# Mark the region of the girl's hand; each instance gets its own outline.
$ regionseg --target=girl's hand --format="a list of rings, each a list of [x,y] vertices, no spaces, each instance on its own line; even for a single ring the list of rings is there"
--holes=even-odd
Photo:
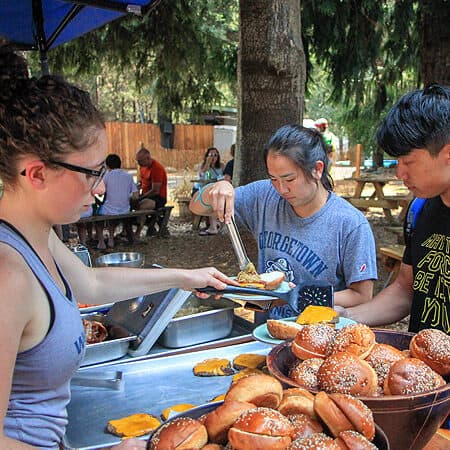
[[[340,317],[349,318],[350,318],[350,315],[347,309],[344,307],[336,305],[334,305],[333,308],[339,315]]]

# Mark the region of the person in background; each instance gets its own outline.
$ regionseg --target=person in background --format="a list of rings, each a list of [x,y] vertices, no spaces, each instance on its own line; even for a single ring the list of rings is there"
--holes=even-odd
[[[115,154],[111,154],[106,157],[105,163],[108,170],[104,177],[105,191],[105,195],[104,200],[98,211],[98,215],[106,215],[127,214],[130,210],[130,201],[138,200],[139,196],[138,190],[131,174],[121,169],[121,160],[119,155]],[[101,221],[96,223],[96,231],[98,239],[97,249],[106,249],[104,233],[105,222]],[[108,220],[108,232],[109,232],[107,245],[110,249],[114,247],[114,233],[117,226],[120,222],[112,220]],[[124,226],[129,243],[133,242],[132,226],[130,221],[124,220]]]
[[[93,242],[93,236],[94,228],[92,222],[86,223],[76,223],[78,237],[80,243],[86,247],[88,247],[89,242]],[[81,214],[81,219],[90,217],[96,214],[100,205],[103,204],[101,200],[104,196],[105,190],[105,186],[103,180],[102,180],[99,186],[99,194],[95,196],[94,203],[91,204],[89,209]],[[57,236],[61,239],[59,235]]]
[[[224,167],[221,161],[220,156],[220,152],[214,147],[209,147],[205,153],[202,162],[197,165],[196,166],[198,181],[195,182],[193,188],[191,195],[194,195],[201,187],[205,185],[216,181],[223,178],[223,171]]]
[[[324,118],[320,118],[315,121],[315,125],[317,129],[322,135],[324,139],[326,145],[328,145],[332,146],[333,144],[333,136],[334,136],[329,129],[328,122],[328,120]]]
[[[208,286],[223,289],[226,284],[237,284],[213,267],[192,270],[170,269],[93,268],[86,266],[56,235],[52,228],[54,224],[75,223],[94,201],[94,196],[100,193],[100,183],[106,172],[105,161],[107,146],[105,126],[102,116],[90,100],[89,94],[56,76],[29,78],[26,61],[14,52],[5,40],[0,40],[0,177],[3,187],[0,200],[0,282],[2,294],[0,300],[0,449],[23,450],[29,449],[56,450],[61,449],[68,419],[66,407],[70,400],[70,381],[83,360],[86,349],[86,338],[76,298],[88,303],[105,304],[178,287],[188,290]],[[146,442],[138,439],[127,439],[111,448],[118,450],[145,450]]]
[[[203,160],[198,171],[198,176],[201,181],[198,184],[194,185],[194,193],[203,186],[224,178],[224,166],[220,158],[220,153],[216,147],[209,147],[206,152]],[[209,225],[207,229],[199,231],[199,235],[204,236],[217,235],[220,229],[220,225],[215,216],[211,216],[207,219],[209,220]]]
[[[77,233],[79,238],[79,242],[83,245],[87,247],[88,245],[88,239],[91,240],[93,231],[92,223],[77,223],[76,228],[77,226]],[[93,205],[90,205],[89,209],[81,214],[80,218],[82,219],[90,217],[94,214],[94,209]]]
[[[397,322],[410,314],[409,331],[416,332],[426,328],[436,328],[450,335],[450,292],[449,288],[450,232],[450,87],[433,84],[424,89],[415,90],[404,95],[391,109],[377,131],[377,144],[391,156],[398,158],[397,176],[416,197],[427,199],[417,216],[417,220],[410,236],[405,231],[405,242],[406,246],[398,276],[394,282],[382,291],[369,303],[340,310],[341,314],[372,326],[377,326]]]
[[[232,182],[234,166],[235,145],[236,144],[232,144],[230,148],[230,152],[232,159],[227,162],[223,171],[224,179],[230,182],[231,183]]]
[[[152,158],[150,151],[142,144],[136,153],[136,161],[139,166],[140,193],[138,209],[158,209],[164,207],[167,201],[167,184],[168,180],[166,171],[163,165],[156,160]],[[152,234],[156,233],[155,227],[157,218],[153,215],[148,221],[148,234]],[[140,238],[141,231],[147,219],[143,218],[139,220],[137,229],[134,235],[136,240]]]
[[[287,281],[297,284],[302,283],[313,285],[319,283],[331,285],[335,288],[334,303],[343,306],[352,306],[369,302],[373,294],[373,280],[377,278],[376,251],[373,233],[365,216],[348,202],[333,193],[333,183],[327,169],[328,161],[325,144],[319,131],[295,125],[285,125],[275,132],[264,151],[264,158],[269,180],[261,180],[234,189],[229,182],[222,181],[206,186],[191,200],[190,207],[195,214],[216,214],[221,221],[229,222],[234,213],[239,223],[253,234],[258,246],[258,260],[257,269],[259,273],[279,270],[285,273]],[[288,304],[271,308],[270,318],[291,317],[296,314]]]
[[[327,146],[327,153],[329,160],[329,166],[330,170],[332,165],[334,161],[333,159],[336,148],[334,142],[337,138],[329,129],[328,120],[324,118],[319,118],[315,123],[316,127],[322,135]]]

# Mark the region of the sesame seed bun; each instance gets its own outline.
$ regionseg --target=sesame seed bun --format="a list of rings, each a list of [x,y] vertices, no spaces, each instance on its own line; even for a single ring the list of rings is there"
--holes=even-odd
[[[330,353],[332,354],[345,351],[361,358],[365,358],[371,351],[375,343],[375,333],[366,325],[359,323],[347,326],[338,331],[331,347]]]
[[[208,436],[205,426],[195,419],[184,417],[183,418],[179,418],[162,425],[155,433],[150,440],[148,444],[148,450],[165,450],[172,449],[177,450],[200,449],[207,444]]]
[[[281,412],[284,416],[299,414],[303,413],[315,418],[316,416],[314,409],[314,395],[305,389],[299,388],[291,388],[283,391],[283,396],[280,404],[277,411]]]
[[[347,430],[340,433],[339,435],[339,439],[342,439],[348,449],[357,450],[377,450],[377,447],[364,436],[356,431]]]
[[[420,360],[415,358],[405,358],[394,363],[391,367],[388,375],[385,380],[384,387],[384,391],[385,395],[407,395],[420,393],[432,390],[440,387],[446,384],[442,376],[432,370],[427,364]]]
[[[291,368],[289,372],[289,377],[297,383],[309,389],[313,390],[317,390],[318,386],[317,373],[319,369],[323,362],[323,359],[319,358],[311,358],[303,361],[297,360]]]
[[[336,403],[331,399],[327,393],[321,391],[316,394],[314,401],[314,408],[316,413],[328,428],[334,437],[337,437],[341,431],[350,430],[355,430],[354,426]]]
[[[232,400],[251,403],[257,406],[272,408],[277,408],[281,401],[283,394],[283,389],[281,383],[275,378],[269,375],[263,374],[256,374],[241,378],[232,384],[225,396],[225,402]]]
[[[313,358],[325,358],[334,339],[336,334],[335,330],[327,325],[321,324],[316,324],[314,325],[310,325],[304,326],[297,334],[292,344],[291,349],[295,356],[302,360]]]
[[[329,393],[342,393],[357,396],[374,396],[377,391],[378,381],[376,372],[367,362],[350,353],[345,352],[342,352],[331,355],[325,359],[317,373],[319,388]]]
[[[374,369],[377,374],[378,380],[378,384],[379,392],[382,393],[385,379],[386,378],[393,363],[401,359],[405,359],[405,355],[401,351],[390,345],[386,344],[382,344],[376,343],[369,354],[365,359]]]
[[[268,408],[255,408],[244,412],[236,421],[230,429],[228,433],[229,442],[234,450],[247,450],[262,449],[285,450],[288,445],[292,442],[292,438],[294,434],[294,429],[290,421],[279,412]]]
[[[239,416],[244,412],[250,409],[254,409],[256,405],[246,402],[230,400],[225,402],[214,410],[207,414],[204,423],[208,433],[209,439],[212,443],[226,444],[228,431]]]
[[[411,340],[409,348],[412,356],[421,360],[429,366],[436,372],[443,376],[450,375],[450,336],[442,331],[435,329],[425,329],[416,334]]]
[[[323,433],[316,433],[311,436],[298,439],[292,442],[292,444],[285,450],[341,450],[332,438]]]
[[[332,400],[347,417],[357,431],[371,441],[374,439],[375,433],[375,425],[372,412],[362,401],[352,396],[345,394],[336,393],[328,395]]]

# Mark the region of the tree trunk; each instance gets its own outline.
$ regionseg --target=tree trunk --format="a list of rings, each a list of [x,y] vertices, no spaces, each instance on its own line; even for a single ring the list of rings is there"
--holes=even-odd
[[[446,85],[450,85],[450,2],[447,0],[422,0],[421,3],[421,51],[420,80],[424,86],[434,82]]]
[[[301,124],[304,109],[305,57],[301,39],[300,0],[240,0],[240,49],[238,59],[239,109],[238,114],[238,132],[234,184],[241,185],[267,176],[263,156],[263,150],[271,135],[282,125],[292,123]]]

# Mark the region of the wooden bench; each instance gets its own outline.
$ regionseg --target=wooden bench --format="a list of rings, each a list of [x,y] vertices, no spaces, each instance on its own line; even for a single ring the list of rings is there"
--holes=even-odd
[[[354,206],[358,208],[365,209],[371,207],[385,208],[390,209],[396,209],[400,207],[404,207],[408,205],[410,198],[406,196],[387,196],[382,199],[367,197],[356,198],[349,196],[342,196],[347,200]]]
[[[399,215],[399,219],[403,219],[408,205],[411,199],[410,195],[400,196],[386,196],[382,198],[375,198],[374,196],[368,197],[358,197],[360,198],[346,195],[340,196],[347,200],[354,206],[359,209],[364,211],[371,207],[375,207],[383,209],[387,218],[390,220],[392,219],[391,210],[401,208]]]
[[[167,228],[173,206],[165,206],[155,210],[146,209],[129,211],[131,212],[125,214],[109,215],[94,215],[84,218],[79,219],[75,224],[82,224],[93,223],[103,221],[123,221],[135,218],[144,217],[154,217],[159,225],[159,230],[158,235],[162,236],[167,232]]]
[[[393,245],[386,247],[380,247],[379,252],[381,256],[381,261],[385,269],[389,274],[387,279],[383,287],[384,288],[391,284],[396,278],[398,274],[405,249],[405,245]]]

